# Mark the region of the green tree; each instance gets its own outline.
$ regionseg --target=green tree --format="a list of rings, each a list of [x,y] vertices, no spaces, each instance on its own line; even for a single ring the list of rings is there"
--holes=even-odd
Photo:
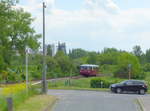
[[[133,47],[133,54],[138,57],[138,58],[141,64],[142,62],[143,64],[142,58],[143,60],[143,55],[142,57],[143,53],[140,46],[137,45]]]
[[[146,51],[145,58],[147,63],[150,63],[150,49],[147,49]]]
[[[99,57],[99,64],[102,65],[108,64],[109,65],[116,65],[118,56],[119,56],[121,52],[114,48],[104,48],[104,49],[101,54],[100,53],[98,59]]]
[[[0,3],[0,33],[1,33],[0,37],[0,41],[2,49],[4,60],[8,65],[11,58],[11,54],[12,55],[17,51],[20,53],[18,54],[24,55],[25,53],[25,47],[27,46],[32,49],[34,50],[38,48],[40,45],[38,41],[38,39],[42,36],[40,35],[35,33],[35,31],[31,26],[32,21],[33,23],[33,19],[30,14],[21,9],[14,9],[6,5],[8,4],[5,3]]]
[[[81,58],[87,56],[88,56],[88,51],[86,51],[82,49],[78,48],[79,49],[71,49],[73,50],[69,52],[69,57],[73,59]]]
[[[89,64],[98,64],[98,54],[95,52],[89,52],[87,60],[88,65]]]
[[[146,72],[150,72],[150,63],[147,63],[143,65],[143,70]]]
[[[18,0],[0,0],[0,3],[7,3],[9,5],[14,5],[20,1]]]
[[[139,78],[145,77],[144,76],[144,74],[143,74],[141,66],[137,57],[131,54],[126,52],[127,53],[124,53],[120,54],[120,55],[117,60],[117,67],[114,73],[115,75],[115,77],[128,78],[129,69],[128,65],[129,66],[130,63],[131,65],[131,75],[132,79]]]
[[[53,57],[47,56],[46,60],[47,62],[47,76],[50,77],[55,77],[55,78],[60,76],[61,70],[59,65],[55,59]]]
[[[101,52],[104,53],[109,53],[113,52],[117,52],[119,51],[115,48],[103,48],[105,49]]]
[[[65,54],[63,51],[58,51],[54,58],[55,58],[55,59],[59,65],[61,70],[62,76],[68,76],[71,74],[69,73],[75,70],[75,67],[70,58],[66,55]]]
[[[49,45],[47,47],[47,55],[52,56],[52,47],[53,46]]]
[[[137,45],[133,47],[133,54],[138,57],[140,57],[142,54],[143,53],[140,46]]]
[[[34,19],[30,16],[32,15],[26,12],[22,9],[15,9],[11,7],[17,2],[14,0],[7,2],[7,0],[2,0],[4,1],[0,1],[0,61],[1,63],[0,68],[1,66],[0,74],[2,74],[7,71],[8,68],[11,68],[11,62],[14,60],[12,59],[14,55],[19,55],[24,56],[25,54],[25,47],[27,46],[33,50],[37,50],[39,48],[40,44],[38,41],[38,40],[41,36],[42,35],[36,34],[35,30],[31,27],[31,23],[32,23]],[[11,76],[12,77],[10,73],[8,72],[7,76]],[[24,61],[24,58],[22,58],[22,61]],[[19,61],[20,64],[21,66],[21,61]],[[5,75],[7,74],[5,73],[3,74]],[[15,75],[16,73],[12,74]]]

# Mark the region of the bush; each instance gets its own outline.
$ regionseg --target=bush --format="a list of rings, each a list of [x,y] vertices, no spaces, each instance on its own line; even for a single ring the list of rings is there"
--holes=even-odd
[[[123,81],[123,79],[116,78],[106,77],[101,77],[99,78],[95,78],[91,79],[91,80],[90,84],[92,88],[109,88],[110,85],[116,83]]]

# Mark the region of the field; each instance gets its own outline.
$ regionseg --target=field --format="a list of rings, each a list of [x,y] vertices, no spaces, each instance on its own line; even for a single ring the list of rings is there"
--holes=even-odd
[[[102,90],[108,91],[109,89],[105,87],[104,88],[104,84],[99,87],[101,88],[92,88],[91,85],[91,80],[96,79],[97,79],[101,78],[107,82],[111,81],[116,82],[116,80],[122,81],[122,79],[118,79],[110,77],[88,77],[90,78],[86,78],[72,79],[54,80],[50,82],[49,81],[48,87],[51,89],[69,89],[84,90],[100,90],[104,91]]]

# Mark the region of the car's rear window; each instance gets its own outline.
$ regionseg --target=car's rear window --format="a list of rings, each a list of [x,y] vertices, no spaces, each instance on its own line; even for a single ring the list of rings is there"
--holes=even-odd
[[[138,84],[142,84],[143,86],[144,82],[140,81],[133,81],[133,84],[140,85]]]

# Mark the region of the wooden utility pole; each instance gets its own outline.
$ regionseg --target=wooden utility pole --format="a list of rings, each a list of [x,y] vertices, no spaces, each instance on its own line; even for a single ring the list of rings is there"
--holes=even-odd
[[[128,70],[129,75],[128,73],[129,79],[130,81],[131,77],[131,69],[132,65],[130,64],[128,65],[129,71]]]
[[[26,52],[26,61],[25,59],[26,63],[26,87],[28,91],[28,48],[27,45],[25,50]]]

